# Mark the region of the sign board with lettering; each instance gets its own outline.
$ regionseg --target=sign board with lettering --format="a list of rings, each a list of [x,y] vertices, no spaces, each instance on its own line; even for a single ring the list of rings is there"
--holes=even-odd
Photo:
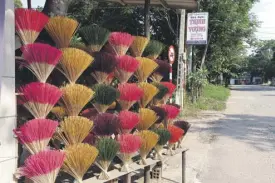
[[[209,16],[208,12],[202,12],[198,13],[188,13],[187,24],[187,35],[186,44],[193,45],[203,45],[207,44],[208,38],[208,16]]]

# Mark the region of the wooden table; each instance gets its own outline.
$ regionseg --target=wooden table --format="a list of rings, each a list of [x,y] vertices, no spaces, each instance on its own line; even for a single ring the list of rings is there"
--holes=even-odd
[[[103,183],[108,182],[112,180],[120,178],[125,177],[123,181],[125,183],[130,183],[131,181],[131,173],[133,173],[138,170],[144,169],[144,183],[149,183],[150,181],[150,170],[151,166],[158,164],[156,163],[160,163],[162,164],[169,160],[172,157],[176,155],[181,153],[182,155],[182,183],[185,183],[185,158],[186,158],[185,154],[188,149],[184,148],[183,148],[172,151],[175,153],[171,156],[167,155],[164,155],[164,159],[163,161],[157,160],[151,159],[153,158],[148,158],[146,159],[147,165],[140,165],[136,163],[138,162],[133,162],[130,166],[131,170],[128,172],[121,172],[119,171],[120,165],[118,164],[114,166],[117,168],[108,172],[110,177],[108,180],[100,180],[96,178],[98,177],[92,177],[87,179],[82,182],[85,183]]]

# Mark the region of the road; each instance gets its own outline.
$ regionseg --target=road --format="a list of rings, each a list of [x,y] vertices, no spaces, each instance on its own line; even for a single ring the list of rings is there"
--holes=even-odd
[[[228,101],[227,108],[224,113],[225,117],[221,120],[211,122],[205,130],[214,137],[208,147],[204,161],[201,170],[197,173],[195,182],[202,183],[275,183],[275,88],[266,86],[232,86],[231,96]]]

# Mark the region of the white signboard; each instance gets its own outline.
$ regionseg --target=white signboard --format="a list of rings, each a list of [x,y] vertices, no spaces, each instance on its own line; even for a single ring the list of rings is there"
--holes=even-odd
[[[200,45],[207,44],[208,36],[208,12],[202,12],[198,13],[188,13],[187,24],[187,38],[186,43],[190,45]]]

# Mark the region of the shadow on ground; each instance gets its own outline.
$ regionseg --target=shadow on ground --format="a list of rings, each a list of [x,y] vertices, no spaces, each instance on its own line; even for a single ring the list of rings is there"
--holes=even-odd
[[[199,124],[203,124],[207,123],[208,127],[203,129],[198,127],[191,128],[191,132],[208,133],[215,135],[217,141],[219,138],[219,136],[226,136],[243,142],[248,144],[261,151],[275,151],[275,117],[262,116],[246,115],[225,115],[224,118],[217,121],[209,122],[198,122]]]
[[[270,86],[254,85],[232,85],[231,87],[230,85],[230,90],[241,91],[257,92],[258,91],[275,91],[275,87]]]

